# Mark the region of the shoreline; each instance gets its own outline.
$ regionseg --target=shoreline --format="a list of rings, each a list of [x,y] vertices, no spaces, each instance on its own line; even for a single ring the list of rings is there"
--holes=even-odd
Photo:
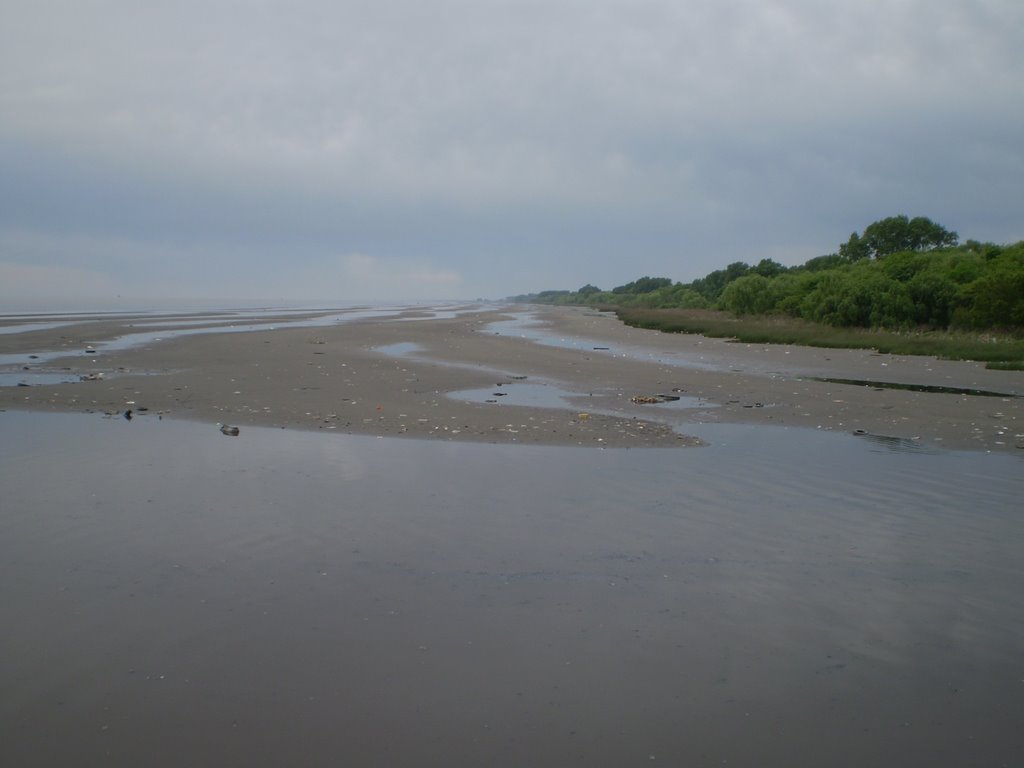
[[[428,439],[605,447],[675,447],[701,444],[687,432],[687,424],[744,423],[831,430],[909,440],[924,447],[1016,453],[1024,447],[1024,372],[991,371],[976,363],[880,354],[874,352],[742,343],[626,327],[610,315],[582,308],[467,304],[456,311],[429,318],[420,306],[390,317],[359,317],[343,323],[229,332],[209,332],[150,341],[136,348],[105,350],[98,342],[138,330],[138,315],[0,336],[0,355],[67,349],[72,356],[51,359],[30,367],[76,376],[103,372],[101,380],[0,389],[1,409],[143,414],[210,422]],[[860,386],[820,380],[833,379],[995,391],[1009,396],[989,397]],[[533,342],[534,329],[492,330],[489,325],[531,312],[553,344]],[[166,330],[200,327],[201,312],[172,315]],[[662,394],[683,398],[675,403],[640,405],[630,398]],[[533,386],[533,392],[565,395],[543,399],[545,408],[515,395]],[[448,396],[466,390],[477,390],[476,401]],[[310,321],[344,311],[304,313]],[[97,344],[96,354],[81,354],[87,344]]]

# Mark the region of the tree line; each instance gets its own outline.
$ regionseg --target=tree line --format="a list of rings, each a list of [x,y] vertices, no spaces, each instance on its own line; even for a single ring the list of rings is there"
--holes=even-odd
[[[621,307],[717,309],[740,315],[781,314],[835,326],[898,329],[910,328],[1024,331],[1024,240],[1007,246],[968,240],[960,245],[958,235],[925,217],[909,218],[901,214],[872,223],[861,233],[854,233],[836,252],[811,259],[801,265],[788,267],[767,258],[752,266],[739,260],[689,283],[673,282],[670,278],[646,276],[606,291],[588,283],[576,291],[546,291],[511,298],[535,303],[599,305]]]

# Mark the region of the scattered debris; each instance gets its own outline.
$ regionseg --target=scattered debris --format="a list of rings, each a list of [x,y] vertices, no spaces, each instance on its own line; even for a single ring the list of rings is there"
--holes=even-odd
[[[655,404],[676,401],[680,400],[680,397],[676,395],[657,394],[655,395],[637,395],[630,398],[633,403],[640,404]]]
[[[94,372],[96,373],[91,373],[80,375],[79,378],[80,381],[98,381],[104,379],[104,374],[101,372]]]
[[[240,434],[240,430],[238,426],[233,426],[225,424],[220,424],[220,430],[222,434],[229,436],[237,436]]]

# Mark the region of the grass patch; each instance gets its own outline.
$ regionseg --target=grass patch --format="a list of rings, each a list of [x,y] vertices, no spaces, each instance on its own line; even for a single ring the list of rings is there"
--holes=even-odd
[[[626,325],[672,333],[691,333],[749,343],[790,344],[828,348],[873,349],[883,353],[932,356],[945,359],[978,361],[987,363],[987,367],[1000,370],[1024,370],[1024,338],[940,331],[912,331],[902,332],[872,329],[834,327],[783,316],[734,316],[720,311],[708,310],[617,308],[616,314]]]

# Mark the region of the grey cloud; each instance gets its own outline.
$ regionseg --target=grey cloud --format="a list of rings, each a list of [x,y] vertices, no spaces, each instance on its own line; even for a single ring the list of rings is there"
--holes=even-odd
[[[592,280],[625,281],[644,271],[688,280],[735,258],[798,261],[826,250],[876,217],[898,212],[929,215],[970,236],[997,240],[1023,237],[1014,201],[1021,199],[1024,58],[1013,31],[1024,26],[1024,9],[1014,2],[776,2],[562,1],[186,2],[159,4],[57,0],[7,5],[0,33],[0,228],[133,242],[157,263],[168,244],[232,264],[247,263],[273,285],[285,257],[316,267],[351,253],[423,263],[421,275],[459,273],[467,292],[492,295]]]

